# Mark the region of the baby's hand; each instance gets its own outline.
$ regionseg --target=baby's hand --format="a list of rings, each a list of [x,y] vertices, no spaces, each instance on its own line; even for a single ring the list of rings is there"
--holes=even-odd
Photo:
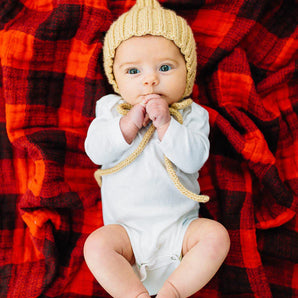
[[[140,128],[142,128],[144,121],[146,113],[146,109],[144,104],[138,104],[134,106],[133,106],[126,116],[122,117],[120,121],[120,128],[124,138],[128,144],[131,144],[134,139],[136,136]]]
[[[157,129],[166,124],[170,122],[170,116],[168,103],[164,99],[157,95],[153,97],[146,103],[146,111],[148,114],[150,119],[152,120],[153,124]]]
[[[152,121],[154,126],[156,127],[159,137],[161,141],[170,123],[171,118],[170,116],[168,102],[158,95],[152,95],[152,97],[147,99],[149,100],[146,103],[146,111]]]
[[[138,129],[141,129],[143,126],[144,121],[146,113],[146,109],[144,104],[140,103],[133,106],[126,116]]]

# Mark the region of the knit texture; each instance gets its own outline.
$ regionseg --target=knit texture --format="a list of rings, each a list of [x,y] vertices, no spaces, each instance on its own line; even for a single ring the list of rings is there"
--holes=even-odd
[[[179,16],[172,10],[162,8],[160,4],[155,0],[137,0],[136,4],[126,13],[122,15],[112,24],[105,37],[103,50],[104,58],[104,69],[110,83],[113,87],[115,92],[119,94],[119,90],[113,74],[113,63],[117,47],[124,41],[134,36],[143,36],[147,35],[162,36],[174,42],[175,44],[180,50],[185,59],[186,64],[187,76],[186,88],[183,97],[189,96],[192,92],[196,74],[197,61],[196,60],[196,45],[192,31],[185,19]]]

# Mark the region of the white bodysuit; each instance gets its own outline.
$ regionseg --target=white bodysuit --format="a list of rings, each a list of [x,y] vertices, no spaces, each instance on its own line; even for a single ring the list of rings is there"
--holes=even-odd
[[[108,175],[102,177],[102,189],[101,187],[104,224],[120,224],[125,228],[129,236],[136,260],[135,270],[151,295],[156,294],[164,282],[174,269],[179,265],[184,235],[189,223],[198,216],[198,203],[182,195],[175,186],[165,168],[164,154],[170,159],[182,184],[192,192],[199,193],[198,172],[209,156],[209,124],[208,111],[195,103],[180,112],[183,116],[183,126],[171,117],[170,125],[161,142],[156,131],[142,153],[130,164],[119,172]],[[127,158],[138,146],[149,126],[140,130],[131,145],[127,144],[120,130],[119,121],[122,116],[116,110],[117,105],[124,101],[117,95],[112,94],[103,97],[96,103],[96,117],[90,125],[85,142],[86,153],[95,164],[102,165],[102,169],[110,168]]]

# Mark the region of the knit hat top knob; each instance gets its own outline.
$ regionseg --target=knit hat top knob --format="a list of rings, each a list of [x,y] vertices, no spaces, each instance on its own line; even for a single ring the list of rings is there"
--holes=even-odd
[[[115,92],[120,93],[113,73],[113,63],[117,47],[124,41],[134,36],[144,36],[146,35],[161,36],[170,40],[178,47],[185,60],[187,73],[186,84],[186,88],[183,97],[189,96],[192,92],[196,74],[197,59],[196,50],[196,45],[192,31],[185,19],[179,16],[173,11],[162,7],[158,1],[154,0],[137,0],[135,5],[128,11],[123,14],[114,22],[112,24],[106,34],[103,47],[104,69],[110,84],[113,86]]]

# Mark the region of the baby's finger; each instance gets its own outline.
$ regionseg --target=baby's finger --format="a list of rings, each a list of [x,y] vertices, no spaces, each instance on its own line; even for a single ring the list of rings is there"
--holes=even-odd
[[[145,108],[147,103],[144,99],[141,103],[140,101],[140,105]]]
[[[149,116],[146,112],[145,118],[144,116],[143,126],[145,127],[149,124],[150,120]]]
[[[159,99],[161,98],[159,94],[156,94],[152,93],[154,94],[149,94],[145,96],[144,95],[144,100],[142,101],[146,104],[145,105],[150,101],[154,99]]]

